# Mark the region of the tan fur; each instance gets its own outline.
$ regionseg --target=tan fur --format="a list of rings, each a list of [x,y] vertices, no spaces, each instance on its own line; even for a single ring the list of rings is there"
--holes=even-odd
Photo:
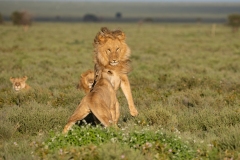
[[[119,105],[118,101],[116,97],[116,93],[114,89],[114,84],[110,83],[116,79],[117,79],[116,75],[119,75],[115,73],[117,72],[113,72],[110,70],[104,69],[99,76],[99,79],[96,83],[93,89],[88,93],[86,95],[82,100],[73,114],[69,119],[67,123],[64,128],[63,133],[67,133],[70,128],[79,120],[81,120],[85,118],[91,111],[101,123],[105,126],[116,125],[120,116]]]
[[[77,88],[80,89],[82,89],[87,95],[88,91],[89,93],[91,89],[94,81],[94,71],[90,70],[88,70],[83,73],[81,75],[78,86]]]
[[[31,88],[26,82],[26,81],[28,78],[29,77],[25,76],[21,78],[15,78],[11,77],[10,80],[12,83],[13,90],[17,92],[20,91],[25,91],[30,89]]]
[[[134,116],[138,115],[138,112],[134,104],[134,102],[132,96],[130,85],[127,74],[131,71],[130,60],[129,61],[130,54],[130,50],[128,46],[125,42],[125,35],[122,31],[118,30],[112,31],[105,27],[103,27],[99,33],[98,32],[94,40],[94,53],[95,72],[94,70],[95,76],[95,81],[99,80],[98,79],[98,75],[101,74],[101,70],[106,69],[106,68],[117,72],[120,79],[119,85],[115,85],[115,90],[118,90],[120,86],[127,100],[131,115]]]

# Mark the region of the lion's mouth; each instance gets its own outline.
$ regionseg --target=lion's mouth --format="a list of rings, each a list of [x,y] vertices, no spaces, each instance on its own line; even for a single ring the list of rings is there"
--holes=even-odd
[[[15,88],[14,87],[15,91],[19,91],[21,89],[19,88]]]
[[[119,63],[117,62],[110,62],[110,65],[115,66]]]
[[[91,89],[93,84],[94,83],[92,83],[87,86]]]

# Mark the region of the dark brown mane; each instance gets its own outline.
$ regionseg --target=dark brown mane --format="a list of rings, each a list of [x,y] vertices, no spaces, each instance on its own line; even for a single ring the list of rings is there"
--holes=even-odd
[[[103,27],[102,26],[101,31],[98,32],[94,39],[94,45],[103,44],[108,40],[106,39],[112,38],[110,39],[115,39],[124,40],[125,38],[125,34],[120,30],[114,30],[112,31],[107,28],[108,27]]]

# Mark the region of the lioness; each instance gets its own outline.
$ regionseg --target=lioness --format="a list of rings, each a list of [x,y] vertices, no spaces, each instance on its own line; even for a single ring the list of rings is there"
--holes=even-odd
[[[116,125],[120,115],[119,106],[119,105],[118,101],[116,97],[116,93],[114,89],[114,84],[110,83],[116,81],[117,81],[118,77],[117,78],[117,73],[108,69],[105,69],[100,72],[102,73],[98,75],[98,80],[91,91],[91,92],[87,93],[80,103],[77,108],[69,119],[67,123],[64,128],[63,133],[67,133],[70,128],[79,120],[81,120],[85,118],[91,111],[101,123],[106,127],[112,124]]]
[[[94,81],[94,71],[90,70],[89,70],[85,71],[85,72],[81,74],[78,86],[77,87],[78,89],[82,89],[87,95],[88,91],[89,93],[91,89]]]
[[[95,80],[96,82],[98,78],[97,78],[103,69],[107,68],[113,71],[117,71],[118,75],[120,79],[119,85],[115,85],[115,90],[118,90],[120,86],[127,100],[131,115],[134,116],[138,115],[138,112],[134,104],[134,102],[132,96],[130,85],[127,74],[131,71],[129,56],[130,56],[130,50],[128,46],[125,42],[125,35],[122,31],[118,30],[112,31],[105,27],[103,27],[100,32],[97,33],[94,40],[94,61],[95,65],[94,68]]]
[[[25,91],[30,89],[31,88],[27,83],[26,85],[26,81],[28,78],[29,77],[25,76],[21,78],[16,78],[10,77],[10,80],[12,83],[13,90],[17,92],[20,91],[24,90]]]

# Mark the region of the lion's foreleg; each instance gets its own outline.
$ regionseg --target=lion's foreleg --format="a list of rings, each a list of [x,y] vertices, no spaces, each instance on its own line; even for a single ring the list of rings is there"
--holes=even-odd
[[[130,111],[130,114],[133,116],[137,116],[138,114],[138,112],[134,104],[133,98],[132,95],[129,81],[127,75],[123,74],[125,75],[121,75],[121,88],[127,100]]]
[[[120,102],[116,101],[115,106],[115,118],[113,118],[114,123],[117,125],[119,117],[120,117],[120,108],[119,103]]]
[[[111,103],[110,109],[109,107],[112,119],[114,125],[116,125],[117,121],[116,123],[116,104],[115,101],[112,105]]]
[[[119,102],[117,100],[115,105],[116,111],[116,120],[115,118],[116,125],[118,122],[118,120],[120,116],[120,109]]]

